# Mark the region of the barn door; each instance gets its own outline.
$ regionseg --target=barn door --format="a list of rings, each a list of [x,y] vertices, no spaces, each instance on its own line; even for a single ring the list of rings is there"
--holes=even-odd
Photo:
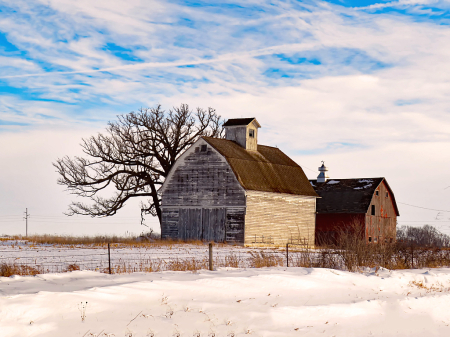
[[[215,208],[213,209],[202,209],[202,231],[203,235],[202,239],[205,241],[225,242],[225,236],[226,208]]]
[[[178,232],[178,238],[181,240],[201,240],[202,234],[202,219],[201,221],[202,213],[202,209],[180,209],[179,213]]]
[[[221,242],[225,242],[225,235],[226,209],[224,208],[205,209],[195,208],[182,208],[179,210],[178,233],[178,238],[181,240],[199,240]]]

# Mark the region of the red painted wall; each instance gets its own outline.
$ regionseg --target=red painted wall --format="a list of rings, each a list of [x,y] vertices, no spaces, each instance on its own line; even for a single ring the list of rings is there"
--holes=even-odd
[[[328,214],[316,214],[315,244],[320,245],[326,243],[332,244],[336,242],[339,232],[343,231],[350,232],[354,232],[359,231],[362,236],[364,236],[365,222],[365,214],[356,214],[334,213]]]

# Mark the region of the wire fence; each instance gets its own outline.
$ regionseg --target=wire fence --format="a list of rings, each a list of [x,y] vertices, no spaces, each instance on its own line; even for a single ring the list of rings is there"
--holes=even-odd
[[[288,265],[287,251],[257,248],[247,249],[229,249],[214,248],[212,244],[207,247],[188,249],[160,249],[131,251],[125,248],[114,247],[91,249],[78,248],[68,249],[54,249],[51,253],[47,251],[26,249],[16,250],[0,250],[0,266],[7,267],[14,269],[16,274],[29,275],[27,274],[57,273],[78,270],[87,270],[108,273],[144,272],[163,271],[179,271],[207,269],[213,269],[219,267],[232,267],[236,268],[274,266]],[[0,271],[0,276],[5,273]]]
[[[225,245],[175,245],[163,247],[159,246],[151,249],[139,249],[116,245],[98,247],[94,249],[86,247],[79,247],[71,248],[42,246],[6,248],[0,249],[0,276],[23,275],[32,275],[48,273],[55,273],[79,270],[87,270],[113,274],[118,273],[172,271],[195,271],[203,269],[213,270],[221,267],[244,268],[279,267],[303,267],[328,268],[342,270],[354,271],[361,267],[375,267],[379,266],[390,269],[403,269],[433,267],[450,267],[450,249],[445,249],[410,246],[398,244],[368,245],[363,242],[353,247],[317,249],[301,248],[297,245],[286,244],[285,249],[255,248],[234,247]]]

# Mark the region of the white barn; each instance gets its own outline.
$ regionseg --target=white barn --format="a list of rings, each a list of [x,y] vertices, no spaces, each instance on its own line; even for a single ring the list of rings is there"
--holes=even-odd
[[[277,148],[258,144],[258,130],[260,126],[255,118],[229,119],[225,124],[225,139],[202,137],[177,160],[162,187],[162,238],[168,238],[184,240],[199,240],[235,243],[248,246],[273,244],[279,246],[288,243],[314,245],[316,202],[317,195],[300,166]]]

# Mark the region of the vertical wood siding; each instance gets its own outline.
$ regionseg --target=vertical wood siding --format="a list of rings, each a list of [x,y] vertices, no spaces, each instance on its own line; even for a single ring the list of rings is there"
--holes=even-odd
[[[377,189],[378,195],[375,192],[372,198],[371,204],[368,211],[365,216],[366,226],[366,241],[368,242],[370,237],[372,238],[372,242],[375,242],[375,237],[378,241],[376,242],[395,241],[396,237],[396,230],[397,218],[392,198],[387,187],[383,181]],[[372,205],[375,205],[375,215],[372,215]]]
[[[168,209],[162,209],[161,230],[161,237],[164,239],[170,238],[174,238],[174,239],[178,238],[178,227],[179,213],[179,209],[170,208]]]
[[[244,208],[232,208],[227,208],[226,229],[226,242],[232,242],[244,244],[245,223],[245,219],[246,209]]]
[[[288,243],[307,245],[311,247],[314,246],[316,199],[311,197],[265,192],[247,191],[247,211],[245,217],[245,245],[260,245],[265,244],[284,245]]]
[[[226,130],[226,139],[234,141],[245,149],[247,146],[247,127],[245,126],[233,126],[231,127],[227,127]]]
[[[257,139],[258,137],[258,127],[253,123],[248,124],[250,125],[244,126],[245,125],[239,126],[232,126],[226,127],[226,139],[234,141],[247,150],[257,151],[258,143]],[[250,129],[254,131],[254,137],[250,137],[249,133]]]
[[[201,240],[222,242],[227,241],[243,243],[244,229],[245,199],[245,192],[240,185],[226,160],[205,142],[201,140],[182,157],[177,162],[174,173],[169,176],[165,184],[162,195],[162,237],[186,240]],[[206,151],[201,151],[201,145],[206,146]]]
[[[258,128],[253,124],[255,123],[252,123],[248,125],[246,131],[246,149],[249,150],[257,151],[257,146]],[[250,137],[249,135],[249,131],[252,130],[254,131],[254,137]]]

